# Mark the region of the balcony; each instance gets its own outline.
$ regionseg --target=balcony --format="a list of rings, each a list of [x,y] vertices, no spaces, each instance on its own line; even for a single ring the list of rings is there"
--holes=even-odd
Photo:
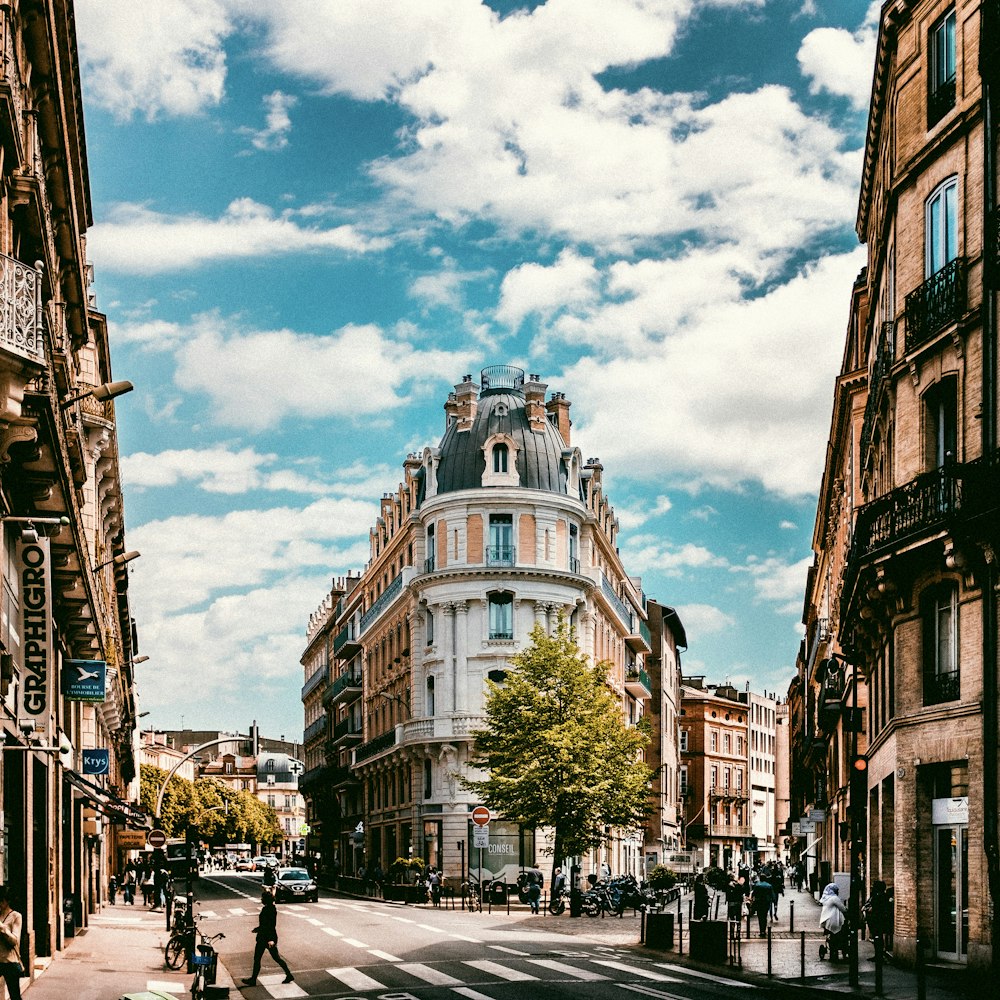
[[[927,111],[927,118],[928,128],[934,127],[956,104],[956,81],[954,75],[951,79],[939,84],[936,88],[928,94]]]
[[[305,728],[303,739],[303,744],[307,745],[311,743],[321,736],[325,736],[327,731],[327,717],[323,715]]]
[[[401,725],[401,743],[419,742],[426,740],[446,740],[471,738],[474,730],[484,728],[486,721],[485,716],[471,714],[443,717],[433,717],[410,720]]]
[[[630,633],[625,638],[625,642],[634,653],[650,653],[652,649],[650,631],[647,623],[637,616],[633,614]]]
[[[336,704],[341,702],[348,703],[361,696],[363,687],[362,676],[359,672],[349,670],[343,672],[328,685],[323,694],[323,701],[324,705]]]
[[[887,322],[882,324],[868,383],[868,394],[863,421],[860,446],[862,459],[867,455],[881,404],[885,394],[886,384],[895,358],[895,340],[894,323]]]
[[[947,264],[906,296],[906,351],[910,352],[928,340],[949,324],[957,321],[965,313],[967,300],[966,287],[967,270],[965,258],[959,257]]]
[[[300,700],[305,700],[307,696],[317,689],[321,684],[325,683],[329,675],[328,666],[324,665],[322,668],[310,676],[301,690],[300,696]]]
[[[424,560],[424,573],[431,573],[435,571],[436,565],[436,560],[434,556],[430,556]]]
[[[403,588],[403,574],[399,573],[361,618],[358,631],[359,636],[363,634],[367,628],[385,612],[402,592]]]
[[[957,669],[949,672],[925,674],[923,683],[924,699],[924,704],[928,706],[960,700],[960,673]]]
[[[601,578],[601,588],[603,596],[616,612],[623,623],[631,630],[633,615],[631,610],[618,594],[613,586],[606,576],[602,573]]]
[[[651,683],[648,673],[642,669],[635,669],[626,672],[625,681],[625,687],[629,694],[638,699],[649,699],[651,696]]]
[[[515,550],[513,546],[488,546],[486,549],[486,565],[491,566],[502,566],[509,567],[515,565]]]
[[[333,648],[334,655],[342,659],[349,659],[362,649],[353,620],[342,628],[334,639]]]
[[[45,364],[44,336],[41,318],[41,285],[40,274],[36,269],[0,253],[0,347],[8,353],[42,366]]]
[[[354,759],[355,765],[360,764],[390,749],[396,745],[396,729],[394,728],[357,747],[354,752]]]
[[[352,719],[348,718],[335,724],[331,741],[332,747],[339,747],[358,743],[362,737],[362,732],[360,723]]]

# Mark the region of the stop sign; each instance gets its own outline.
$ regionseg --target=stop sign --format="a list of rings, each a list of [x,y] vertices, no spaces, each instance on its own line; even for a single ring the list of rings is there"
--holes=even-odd
[[[489,824],[491,817],[490,810],[484,806],[476,806],[472,812],[472,821],[478,826],[482,827]]]
[[[146,840],[148,845],[154,849],[161,848],[166,844],[167,838],[165,832],[160,829],[152,829],[147,834]]]

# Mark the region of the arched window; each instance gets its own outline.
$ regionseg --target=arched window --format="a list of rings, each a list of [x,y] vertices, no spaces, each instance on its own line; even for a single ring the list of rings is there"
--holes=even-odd
[[[925,206],[925,273],[927,277],[932,276],[957,257],[958,245],[957,178],[953,177],[942,184],[928,199]]]
[[[499,443],[494,446],[492,454],[493,458],[493,473],[508,473],[508,467],[509,450],[507,444]]]
[[[495,593],[488,596],[489,611],[489,638],[493,640],[504,640],[513,639],[514,635],[513,626],[513,595],[509,593]]]

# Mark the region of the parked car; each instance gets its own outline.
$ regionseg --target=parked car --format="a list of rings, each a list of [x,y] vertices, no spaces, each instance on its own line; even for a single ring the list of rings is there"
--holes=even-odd
[[[266,865],[266,859],[262,856],[259,856],[252,858],[252,871],[263,871]]]
[[[304,868],[287,867],[278,869],[274,891],[276,902],[295,901],[318,901],[318,885],[309,873]]]
[[[252,858],[242,857],[237,859],[233,866],[236,871],[254,871],[254,862]]]

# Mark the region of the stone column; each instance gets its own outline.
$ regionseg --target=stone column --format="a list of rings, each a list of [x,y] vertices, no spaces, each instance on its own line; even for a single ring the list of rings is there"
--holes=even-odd
[[[468,603],[464,601],[454,603],[455,664],[454,669],[454,711],[460,713],[467,711],[468,689],[468,665],[467,660],[468,638]]]
[[[456,620],[454,604],[449,603],[442,605],[444,633],[441,647],[443,655],[444,667],[442,674],[443,686],[444,690],[435,693],[439,706],[438,714],[444,714],[455,710],[455,686],[456,682],[455,671]]]

